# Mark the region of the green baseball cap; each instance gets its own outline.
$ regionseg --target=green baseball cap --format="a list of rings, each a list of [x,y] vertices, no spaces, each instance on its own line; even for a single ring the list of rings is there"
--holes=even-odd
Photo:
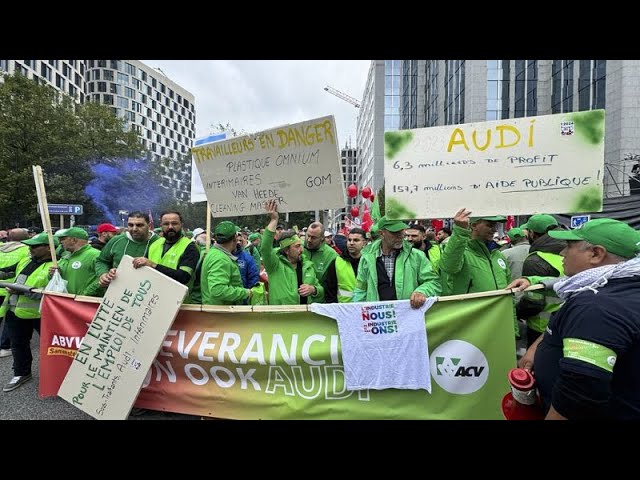
[[[470,224],[476,223],[477,221],[482,220],[501,223],[506,222],[506,217],[498,215],[499,216],[488,216],[474,217],[470,217]]]
[[[261,239],[261,235],[258,233],[254,233],[250,235],[249,234],[248,241],[253,241],[257,239]]]
[[[394,220],[388,219],[384,216],[380,218],[377,224],[379,230],[387,230],[391,232],[396,233],[402,230],[410,228],[408,227],[410,226],[399,220]]]
[[[524,238],[524,233],[521,228],[516,227],[511,229],[507,232],[507,236],[508,236],[511,242],[513,242],[518,239],[520,238]]]
[[[226,242],[231,240],[236,237],[237,227],[230,221],[222,221],[215,227],[214,232],[214,236],[217,242]]]
[[[47,232],[43,232],[37,235],[36,235],[30,239],[20,242],[29,246],[48,245],[49,243]],[[59,239],[54,236],[53,238],[55,247],[59,247]]]
[[[78,227],[73,227],[71,228],[58,230],[54,236],[59,238],[68,237],[77,238],[83,240],[88,240],[88,236],[87,232],[83,229]]]
[[[562,240],[575,241],[586,241],[594,245],[598,245],[604,247],[608,252],[621,257],[629,259],[635,257],[640,251],[640,232],[623,222],[617,220],[605,218],[591,220],[585,223],[579,228],[570,231],[560,230],[553,230],[548,232],[549,236]]]
[[[542,234],[546,233],[548,228],[552,226],[558,226],[558,222],[553,216],[546,214],[535,214],[529,218],[528,222],[520,226],[521,229],[526,229],[533,232]]]

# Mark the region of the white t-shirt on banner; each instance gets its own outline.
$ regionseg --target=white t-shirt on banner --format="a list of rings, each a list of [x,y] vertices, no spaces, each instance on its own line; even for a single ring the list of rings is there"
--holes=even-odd
[[[431,393],[431,385],[427,339],[424,317],[425,313],[434,303],[436,297],[430,297],[420,309],[411,308],[409,300],[397,301],[332,304],[311,304],[309,308],[312,312],[333,318],[337,320],[342,350],[346,386],[347,390],[382,389],[392,388],[401,389],[424,389]]]

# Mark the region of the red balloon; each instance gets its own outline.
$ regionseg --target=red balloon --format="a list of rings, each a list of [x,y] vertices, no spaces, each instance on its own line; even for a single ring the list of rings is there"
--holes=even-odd
[[[360,212],[358,207],[355,207],[355,206],[351,208],[351,216],[354,217],[359,217]]]
[[[361,193],[362,197],[366,199],[371,197],[372,196],[372,192],[370,187],[366,187],[364,188],[363,188]]]
[[[375,198],[375,196],[372,192],[369,198],[370,201],[373,202],[374,202]]]
[[[347,190],[347,194],[349,198],[354,198],[357,196],[358,190],[357,186],[354,184],[352,184],[348,186]]]

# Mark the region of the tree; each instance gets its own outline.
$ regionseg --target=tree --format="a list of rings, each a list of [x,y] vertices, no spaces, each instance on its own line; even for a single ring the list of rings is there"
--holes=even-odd
[[[119,157],[134,158],[140,155],[141,148],[135,132],[125,132],[123,120],[117,118],[108,106],[94,104],[76,105],[69,96],[59,93],[49,85],[41,85],[17,73],[4,76],[4,82],[0,84],[0,170],[3,174],[3,188],[0,194],[0,224],[8,226],[39,223],[39,215],[36,210],[37,199],[32,173],[32,165],[40,165],[43,169],[48,201],[52,203],[76,203],[85,205],[85,215],[97,211],[84,190],[94,175],[90,167],[97,162],[108,160],[117,165]]]

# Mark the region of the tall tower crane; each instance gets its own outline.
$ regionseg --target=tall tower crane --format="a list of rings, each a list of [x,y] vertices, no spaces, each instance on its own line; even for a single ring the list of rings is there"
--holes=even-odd
[[[362,102],[328,85],[324,87],[324,90],[333,95],[353,105],[357,108],[360,108]]]

